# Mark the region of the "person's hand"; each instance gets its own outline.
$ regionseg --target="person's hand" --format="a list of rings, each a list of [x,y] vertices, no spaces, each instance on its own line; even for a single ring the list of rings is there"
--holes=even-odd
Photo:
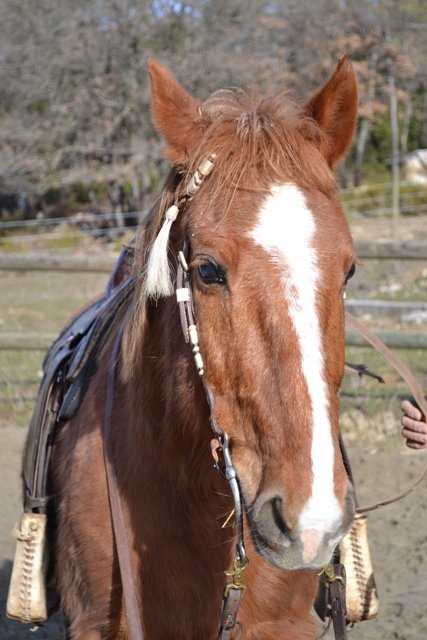
[[[421,412],[415,402],[415,401],[406,400],[401,403],[401,408],[405,415],[401,419],[401,423],[403,427],[402,434],[406,441],[407,446],[414,449],[420,449],[427,448],[427,427],[426,418]]]

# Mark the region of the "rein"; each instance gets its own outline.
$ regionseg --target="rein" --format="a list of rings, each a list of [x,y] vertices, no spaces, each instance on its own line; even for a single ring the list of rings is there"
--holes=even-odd
[[[242,583],[244,572],[248,564],[244,543],[242,500],[236,472],[232,463],[229,448],[229,437],[220,430],[213,416],[214,400],[212,391],[203,380],[203,363],[198,345],[197,331],[194,322],[192,298],[188,269],[184,270],[182,264],[186,264],[184,254],[180,252],[180,266],[177,282],[185,285],[177,289],[177,297],[180,308],[180,313],[186,342],[191,342],[193,352],[199,374],[202,378],[211,412],[210,423],[215,436],[211,443],[212,454],[215,460],[215,466],[229,483],[235,503],[235,516],[237,532],[236,555],[233,568],[225,573],[233,579],[225,584],[223,595],[223,602],[218,640],[231,640],[235,625],[240,626],[236,639],[241,638],[241,624],[237,619],[240,602],[246,588]],[[144,640],[141,623],[141,619],[133,577],[129,548],[121,504],[113,452],[110,439],[111,419],[114,400],[115,374],[119,350],[126,319],[125,317],[115,340],[108,367],[107,396],[104,423],[104,457],[112,521],[129,629],[132,640]],[[219,451],[223,453],[224,467],[220,466]]]
[[[223,599],[218,640],[231,640],[236,624],[239,628],[235,640],[239,640],[243,628],[237,618],[240,602],[246,588],[242,583],[245,570],[248,564],[244,543],[242,500],[236,472],[232,463],[229,447],[229,437],[219,428],[213,415],[214,401],[212,390],[205,382],[203,376],[203,362],[200,352],[194,317],[194,311],[189,271],[186,259],[189,247],[187,239],[179,257],[176,285],[176,293],[185,341],[191,343],[196,366],[203,383],[210,410],[210,422],[215,437],[211,443],[211,450],[215,462],[215,466],[229,483],[235,503],[234,509],[237,532],[236,553],[233,568],[224,573],[232,579],[226,583],[223,593]],[[115,374],[117,359],[126,320],[126,316],[116,337],[108,367],[107,397],[104,421],[104,457],[111,514],[129,629],[132,640],[144,640],[136,591],[133,579],[129,547],[121,505],[113,452],[110,439],[111,417],[114,400]],[[211,170],[214,156],[201,164],[187,186],[186,195],[180,204],[191,199]],[[178,207],[174,205],[166,212],[164,224],[160,233],[162,246],[166,243],[171,225],[179,213]],[[222,453],[224,464],[220,464],[219,453]],[[152,289],[158,293],[158,286],[155,282]]]
[[[115,340],[108,368],[107,396],[104,423],[104,457],[107,480],[109,501],[117,553],[125,602],[128,625],[132,640],[143,640],[143,635],[140,615],[134,582],[129,549],[120,498],[113,451],[110,439],[111,417],[114,399],[115,375],[117,358],[125,324],[125,317]]]
[[[362,323],[346,310],[345,315],[346,323],[361,335],[378,351],[401,376],[411,391],[422,413],[427,417],[427,402],[421,387],[416,378],[394,353],[390,351],[382,341]],[[419,475],[407,489],[389,499],[381,501],[365,507],[357,507],[357,513],[365,513],[386,505],[391,504],[407,496],[424,478],[427,474],[427,463]]]

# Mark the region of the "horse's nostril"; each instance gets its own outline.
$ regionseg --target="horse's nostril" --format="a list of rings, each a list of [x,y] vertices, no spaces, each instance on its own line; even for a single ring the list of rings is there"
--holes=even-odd
[[[278,529],[280,530],[281,534],[287,538],[289,538],[289,530],[284,520],[283,515],[282,508],[283,502],[281,498],[273,498],[271,502],[272,502],[272,513],[274,521]]]
[[[283,516],[283,501],[281,497],[276,496],[265,501],[259,506],[255,518],[255,522],[258,533],[269,546],[277,546],[275,545],[288,546],[290,543],[290,533]]]

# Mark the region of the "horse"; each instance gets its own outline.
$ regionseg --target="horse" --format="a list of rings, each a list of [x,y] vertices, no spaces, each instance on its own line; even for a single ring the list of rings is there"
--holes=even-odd
[[[351,62],[343,55],[331,77],[303,104],[297,104],[283,91],[261,96],[254,91],[222,90],[202,102],[188,93],[166,66],[150,59],[153,122],[165,141],[170,169],[160,194],[136,236],[134,265],[135,288],[125,311],[118,310],[98,366],[76,416],[57,427],[51,459],[50,485],[56,497],[55,578],[70,640],[132,639],[126,608],[105,463],[105,424],[106,420],[140,626],[145,640],[212,640],[218,636],[225,573],[236,560],[237,529],[233,524],[233,493],[223,476],[222,456],[227,452],[242,499],[244,526],[250,533],[245,541],[245,592],[239,611],[241,640],[314,640],[317,628],[311,612],[318,585],[317,571],[329,562],[332,553],[351,525],[355,510],[354,492],[344,467],[339,444],[339,392],[344,370],[344,292],[356,258],[349,229],[336,194],[334,170],[352,142],[357,112],[357,85]],[[182,317],[173,291],[184,291],[185,313],[194,314],[194,321]],[[174,284],[180,268],[187,285]]]

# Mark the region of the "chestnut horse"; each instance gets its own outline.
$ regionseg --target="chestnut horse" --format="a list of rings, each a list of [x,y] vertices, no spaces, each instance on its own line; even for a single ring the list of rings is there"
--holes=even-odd
[[[225,571],[234,564],[236,529],[224,524],[234,505],[229,486],[214,466],[210,446],[212,435],[211,420],[229,439],[230,452],[240,488],[248,531],[246,590],[239,612],[243,640],[314,640],[317,630],[310,612],[317,588],[316,570],[328,563],[334,549],[350,527],[355,509],[353,491],[343,466],[338,437],[339,390],[344,370],[344,290],[356,260],[351,238],[336,192],[333,170],[352,142],[357,110],[357,87],[351,63],[343,55],[332,78],[302,106],[292,105],[284,92],[264,97],[237,91],[219,91],[204,103],[188,95],[165,66],[150,61],[153,119],[165,142],[172,167],[162,192],[137,240],[135,251],[136,290],[124,320],[124,330],[116,361],[116,376],[109,417],[111,443],[141,625],[145,640],[213,640],[218,634]],[[58,506],[56,534],[56,578],[69,639],[131,638],[113,529],[103,452],[103,435],[112,337],[76,417],[58,427],[52,459],[52,483]],[[179,254],[185,244],[200,350],[205,372],[200,376],[182,332],[180,314],[172,288]],[[168,255],[152,256],[160,235]],[[212,393],[212,416],[206,396],[205,387]],[[198,189],[188,189],[195,175]],[[208,164],[212,172],[198,170]]]

